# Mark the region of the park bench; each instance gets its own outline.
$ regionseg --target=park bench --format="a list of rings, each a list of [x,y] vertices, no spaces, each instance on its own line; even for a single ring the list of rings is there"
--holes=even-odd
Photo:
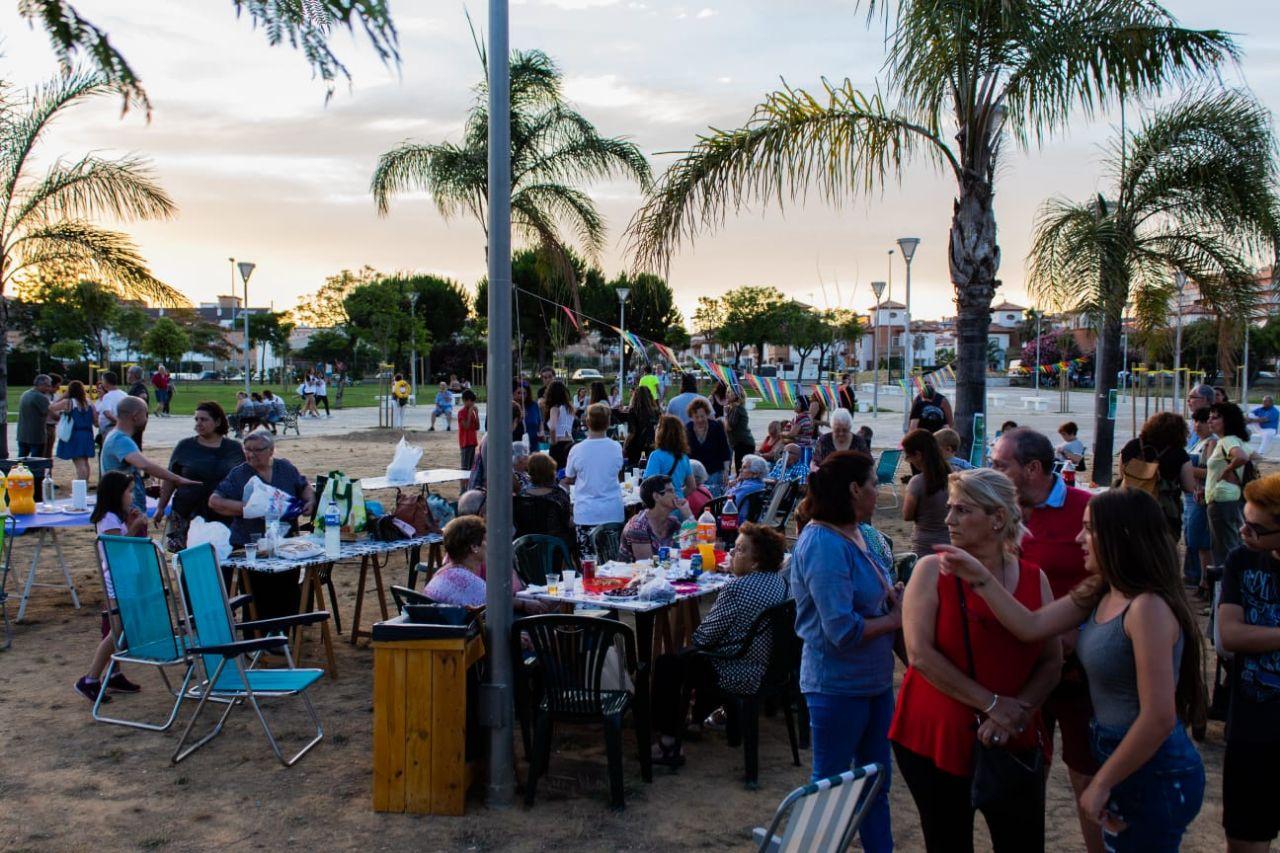
[[[1024,409],[1028,411],[1043,412],[1047,412],[1049,404],[1047,400],[1032,396],[1033,397],[1021,397]]]

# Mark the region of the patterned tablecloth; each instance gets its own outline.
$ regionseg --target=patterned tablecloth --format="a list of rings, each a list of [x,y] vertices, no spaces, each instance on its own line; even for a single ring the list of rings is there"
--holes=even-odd
[[[336,561],[321,553],[314,557],[303,559],[288,559],[259,557],[255,564],[250,564],[241,553],[236,552],[230,557],[222,561],[222,565],[249,571],[268,573],[278,573],[310,566],[320,565],[401,551],[424,545],[428,545],[443,542],[443,536],[433,533],[417,537],[393,542],[373,540],[342,542],[340,556]],[[323,547],[323,538],[319,536],[308,537]]]

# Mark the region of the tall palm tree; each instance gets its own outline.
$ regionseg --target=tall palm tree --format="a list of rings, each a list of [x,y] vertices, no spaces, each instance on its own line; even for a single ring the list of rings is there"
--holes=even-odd
[[[7,345],[8,309],[4,296],[25,278],[38,276],[41,271],[78,270],[82,276],[111,288],[122,296],[169,305],[186,305],[185,297],[154,277],[129,235],[100,227],[89,220],[103,215],[119,220],[167,218],[176,210],[173,200],[154,182],[148,163],[134,156],[111,160],[92,153],[73,161],[58,159],[40,173],[32,159],[44,135],[54,120],[75,104],[108,94],[119,94],[119,89],[97,74],[72,72],[23,94],[0,85],[0,456],[7,456]]]
[[[1114,179],[1113,199],[1100,195],[1080,203],[1058,198],[1045,203],[1037,223],[1029,259],[1031,291],[1069,309],[1088,310],[1101,318],[1095,372],[1097,392],[1093,480],[1106,485],[1111,481],[1115,421],[1108,419],[1108,394],[1116,385],[1125,305],[1135,304],[1142,325],[1167,325],[1167,306],[1178,270],[1198,285],[1202,299],[1223,317],[1245,317],[1257,300],[1254,268],[1280,250],[1280,203],[1275,190],[1277,174],[1276,145],[1270,114],[1251,98],[1236,91],[1191,94],[1149,116],[1138,130],[1112,145],[1104,166]]]
[[[634,178],[645,191],[651,186],[651,170],[639,148],[627,140],[600,136],[593,125],[563,101],[561,72],[545,52],[513,52],[510,63],[511,115],[511,208],[513,229],[555,261],[576,303],[576,280],[563,229],[571,230],[587,256],[592,258],[604,244],[605,225],[592,200],[577,184],[616,176]],[[380,157],[370,185],[379,214],[387,215],[393,195],[415,189],[430,192],[441,215],[447,219],[465,213],[486,228],[488,181],[488,135],[487,82],[477,86],[476,99],[466,119],[461,143],[430,144],[405,142]]]
[[[887,105],[879,87],[871,94],[857,89],[848,79],[838,85],[826,82],[818,95],[788,86],[767,96],[740,130],[712,130],[666,172],[630,226],[639,266],[662,268],[680,243],[721,225],[728,213],[752,202],[783,204],[802,201],[813,190],[835,205],[854,192],[881,188],[922,154],[953,177],[958,187],[949,236],[948,261],[958,309],[957,419],[967,447],[974,413],[984,411],[986,356],[991,302],[997,288],[1000,258],[994,209],[995,179],[1007,137],[1024,147],[1041,142],[1064,126],[1073,109],[1091,113],[1121,95],[1142,96],[1213,69],[1237,54],[1232,40],[1223,32],[1185,30],[1154,0],[860,0],[855,5],[885,18],[887,52],[885,85],[897,104]]]

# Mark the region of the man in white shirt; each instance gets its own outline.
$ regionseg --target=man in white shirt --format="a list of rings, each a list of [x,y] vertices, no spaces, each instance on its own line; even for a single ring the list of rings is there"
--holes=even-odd
[[[563,482],[564,487],[572,486],[573,520],[578,529],[579,543],[588,544],[586,538],[591,528],[601,524],[624,522],[624,513],[619,474],[624,464],[621,444],[605,436],[610,420],[610,410],[605,404],[597,403],[588,407],[586,417],[588,437],[574,446],[568,454]]]
[[[97,401],[98,423],[100,432],[104,439],[109,432],[113,429],[117,421],[117,412],[120,401],[127,397],[126,393],[118,387],[118,377],[113,371],[105,371],[100,376],[100,382],[103,392],[101,399]]]

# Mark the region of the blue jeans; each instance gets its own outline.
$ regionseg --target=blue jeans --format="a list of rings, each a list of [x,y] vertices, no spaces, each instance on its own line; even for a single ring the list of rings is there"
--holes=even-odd
[[[1111,853],[1178,851],[1187,826],[1193,821],[1201,808],[1205,787],[1205,774],[1201,757],[1182,726],[1178,725],[1148,762],[1112,790],[1109,811],[1127,824],[1126,830],[1114,835],[1104,831],[1104,844]],[[1099,763],[1104,762],[1117,748],[1128,729],[1101,726],[1095,719],[1091,726],[1092,749]]]
[[[887,735],[894,709],[893,690],[889,689],[877,696],[859,697],[806,692],[805,697],[810,716],[813,763],[811,782],[850,770],[855,765],[878,763],[884,767],[885,780],[875,800],[870,806],[860,829],[860,836],[863,847],[869,853],[887,853],[893,849],[888,792],[892,762],[889,741]]]

